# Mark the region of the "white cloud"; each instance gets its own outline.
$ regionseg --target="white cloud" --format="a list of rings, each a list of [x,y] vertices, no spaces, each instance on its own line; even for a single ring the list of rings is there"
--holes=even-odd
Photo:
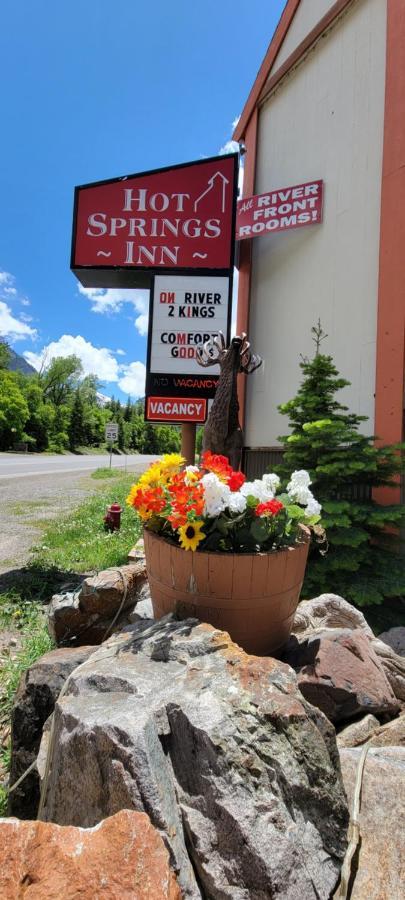
[[[97,348],[80,335],[75,336],[65,334],[60,337],[58,341],[51,342],[38,353],[27,351],[23,355],[31,365],[39,371],[44,364],[49,364],[52,359],[72,355],[78,356],[82,364],[84,375],[95,374],[102,382],[116,383],[125,394],[129,394],[134,399],[145,395],[145,384],[146,368],[143,362],[135,361],[128,364],[118,364],[113,351],[107,348]],[[125,355],[125,351],[115,351],[121,355]]]
[[[0,271],[0,285],[11,285],[14,281],[15,280],[13,276],[9,273],[5,271]]]
[[[17,318],[13,315],[9,306],[4,301],[0,300],[0,335],[13,341],[30,338],[33,339],[37,336],[37,331],[24,322]]]
[[[5,287],[3,292],[9,295],[14,296],[17,294],[17,290],[13,287]]]
[[[26,298],[21,298],[20,302],[22,303],[20,304],[26,307],[30,306],[30,301]]]
[[[120,289],[86,288],[79,284],[79,292],[90,299],[92,311],[101,314],[115,314],[119,312],[124,304],[131,304],[138,314],[133,323],[141,336],[147,335],[148,323],[149,299],[149,292],[136,289]]]
[[[144,396],[145,392],[145,386],[146,368],[144,364],[137,361],[121,367],[121,374],[118,385],[123,392],[129,395],[134,399]]]
[[[236,127],[240,120],[240,115],[239,115],[235,117],[235,118],[232,122],[232,132],[234,131]]]
[[[116,355],[123,356],[125,356],[127,352],[121,349],[118,349],[115,351]]]
[[[237,152],[239,152],[239,145],[236,141],[230,140],[229,140],[220,148],[219,153],[220,155],[227,154]]]
[[[53,358],[77,355],[81,361],[85,375],[94,374],[101,380],[111,382],[117,382],[119,377],[119,369],[118,364],[111,350],[104,348],[97,348],[87,341],[80,335],[75,336],[65,334],[57,341],[52,342],[45,346],[40,353],[25,352],[24,356],[38,371],[44,363],[49,363]]]

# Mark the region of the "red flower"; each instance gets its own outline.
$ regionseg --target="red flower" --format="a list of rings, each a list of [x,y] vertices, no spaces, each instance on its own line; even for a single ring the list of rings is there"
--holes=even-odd
[[[231,491],[236,491],[240,490],[246,479],[246,476],[242,472],[236,471],[232,471],[228,481],[228,485]]]
[[[277,515],[284,507],[283,502],[273,499],[264,503],[259,503],[255,509],[255,515],[260,516]]]

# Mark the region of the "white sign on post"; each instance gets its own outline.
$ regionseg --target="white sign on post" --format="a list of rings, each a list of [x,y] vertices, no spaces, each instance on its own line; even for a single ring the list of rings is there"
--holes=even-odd
[[[105,427],[105,438],[106,442],[112,443],[117,441],[118,435],[119,427],[117,423],[108,423]]]
[[[229,278],[221,276],[166,276],[162,275],[155,278],[150,359],[150,371],[154,373],[200,375],[202,370],[196,359],[196,351],[210,338],[218,334],[219,330],[227,334],[229,302]],[[213,370],[212,374],[219,372],[219,367]]]

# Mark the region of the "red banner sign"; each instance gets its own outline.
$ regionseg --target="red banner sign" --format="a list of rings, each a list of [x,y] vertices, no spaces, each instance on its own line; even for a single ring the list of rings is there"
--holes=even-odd
[[[147,421],[167,422],[176,423],[187,422],[204,423],[206,418],[207,402],[205,398],[187,398],[147,397],[146,413],[145,417]]]
[[[233,265],[234,228],[238,158],[237,153],[132,176],[76,187],[71,267],[81,282],[88,286],[146,285],[151,275],[158,272],[217,271],[229,272]]]
[[[238,202],[237,215],[236,238],[240,240],[279,231],[319,224],[322,220],[323,192],[323,181],[319,180],[281,189],[243,199]]]

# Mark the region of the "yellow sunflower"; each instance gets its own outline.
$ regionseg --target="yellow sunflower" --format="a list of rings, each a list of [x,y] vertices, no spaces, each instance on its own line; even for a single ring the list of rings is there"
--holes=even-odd
[[[205,538],[205,534],[202,531],[203,521],[196,521],[192,522],[188,522],[183,526],[179,527],[178,532],[180,539],[180,544],[183,549],[195,551],[200,542]]]

